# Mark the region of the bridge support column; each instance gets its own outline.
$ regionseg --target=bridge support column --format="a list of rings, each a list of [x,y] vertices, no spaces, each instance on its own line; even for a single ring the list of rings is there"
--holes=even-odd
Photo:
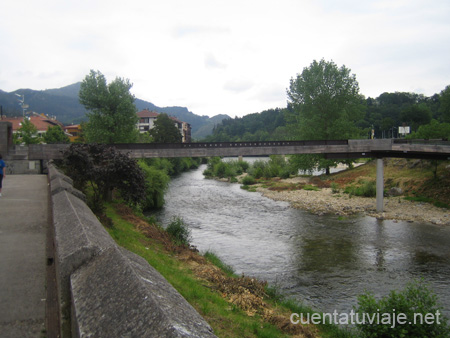
[[[376,182],[376,208],[377,212],[383,212],[384,202],[383,204],[384,186],[384,165],[383,158],[377,158]]]

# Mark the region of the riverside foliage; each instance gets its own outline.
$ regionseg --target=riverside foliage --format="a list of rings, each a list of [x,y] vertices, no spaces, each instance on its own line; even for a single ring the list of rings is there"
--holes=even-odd
[[[200,164],[200,159],[183,158],[169,159],[144,159],[137,161],[117,151],[113,147],[102,144],[72,144],[63,154],[63,159],[59,164],[68,176],[74,180],[74,186],[89,195],[89,205],[94,212],[103,213],[103,202],[112,199],[113,191],[128,204],[142,210],[157,209],[162,207],[164,203],[164,196],[171,176],[196,167]]]
[[[407,284],[404,290],[398,291],[391,291],[389,295],[378,300],[370,293],[366,293],[358,297],[358,305],[356,311],[362,318],[364,314],[372,316],[374,318],[380,314],[384,315],[388,314],[391,319],[383,324],[383,321],[371,324],[356,324],[365,338],[396,337],[436,337],[443,338],[450,337],[449,327],[446,318],[442,316],[442,309],[438,304],[437,297],[422,281],[414,281]],[[400,319],[400,313],[402,316],[402,323],[393,323],[392,319]]]
[[[210,178],[214,177],[221,178],[226,178],[233,182],[237,181],[236,175],[237,176],[247,173],[248,175],[242,178],[242,183],[248,185],[256,183],[255,179],[276,177],[287,178],[292,174],[296,174],[296,169],[289,164],[291,163],[282,156],[276,155],[271,155],[268,161],[264,160],[258,160],[251,164],[245,161],[239,160],[234,160],[224,161],[218,157],[211,158],[208,162],[207,168],[203,173],[205,177]]]

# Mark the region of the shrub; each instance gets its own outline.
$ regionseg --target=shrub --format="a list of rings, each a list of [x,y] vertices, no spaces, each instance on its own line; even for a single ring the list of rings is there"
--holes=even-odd
[[[257,179],[261,178],[261,176],[262,178],[264,173],[262,168],[261,167],[257,167],[257,169],[256,167],[254,171],[253,169],[252,175]]]
[[[250,175],[246,175],[248,176],[243,177],[242,182],[242,184],[247,185],[252,185],[256,183],[256,181],[254,177]]]
[[[145,198],[143,202],[141,202],[143,210],[156,209],[162,208],[165,202],[164,195],[167,189],[170,179],[168,175],[165,170],[157,169],[156,167],[148,166],[145,161],[139,161],[139,165],[144,172],[145,176]]]
[[[247,171],[249,167],[249,163],[245,161],[241,160],[237,162],[237,163],[242,170],[243,172],[247,172]]]
[[[347,186],[344,191],[344,192],[349,194],[351,195],[369,197],[375,197],[376,195],[376,182],[374,181],[363,181],[361,186]]]
[[[441,316],[437,317],[437,313],[442,314],[441,308],[437,304],[437,296],[429,290],[423,282],[414,281],[410,283],[401,291],[392,291],[388,296],[384,297],[377,301],[371,293],[366,293],[358,297],[358,306],[355,310],[359,317],[357,326],[362,333],[364,337],[376,338],[385,337],[450,337],[447,319]],[[377,320],[373,323],[362,323],[363,316],[370,317],[379,315],[380,319],[389,315],[390,321]],[[403,323],[399,322],[394,326],[393,317],[400,319]],[[424,320],[421,323],[421,319],[429,318],[428,323]],[[398,314],[404,314],[405,318],[400,318]],[[430,316],[429,313],[433,315],[433,321]]]
[[[191,237],[190,229],[188,227],[180,217],[173,217],[172,222],[167,226],[166,230],[174,241],[176,243],[180,245],[189,245]]]
[[[213,173],[212,169],[206,168],[208,169],[206,169],[203,171],[203,175],[208,178],[209,178],[213,177]]]
[[[333,182],[331,184],[332,193],[335,194],[339,193],[340,192],[339,185],[337,183]]]
[[[221,162],[218,162],[214,167],[213,173],[215,177],[224,178],[226,175],[227,166],[225,163]]]

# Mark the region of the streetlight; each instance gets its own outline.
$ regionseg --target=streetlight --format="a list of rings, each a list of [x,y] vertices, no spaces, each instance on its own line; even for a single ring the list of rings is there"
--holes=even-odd
[[[20,100],[19,101],[21,106],[23,110],[23,117],[25,117],[25,110],[30,106],[26,104],[25,105],[24,94],[22,95],[16,93],[15,95],[19,97],[20,98],[22,99]]]

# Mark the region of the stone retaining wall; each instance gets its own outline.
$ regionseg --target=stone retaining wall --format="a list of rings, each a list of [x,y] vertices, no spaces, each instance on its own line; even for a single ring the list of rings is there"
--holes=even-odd
[[[85,203],[85,196],[73,187],[71,179],[59,172],[53,164],[48,165],[48,175],[50,184],[55,240],[57,281],[61,313],[61,329],[63,337],[215,337],[210,326],[182,296],[144,259],[118,246]]]

